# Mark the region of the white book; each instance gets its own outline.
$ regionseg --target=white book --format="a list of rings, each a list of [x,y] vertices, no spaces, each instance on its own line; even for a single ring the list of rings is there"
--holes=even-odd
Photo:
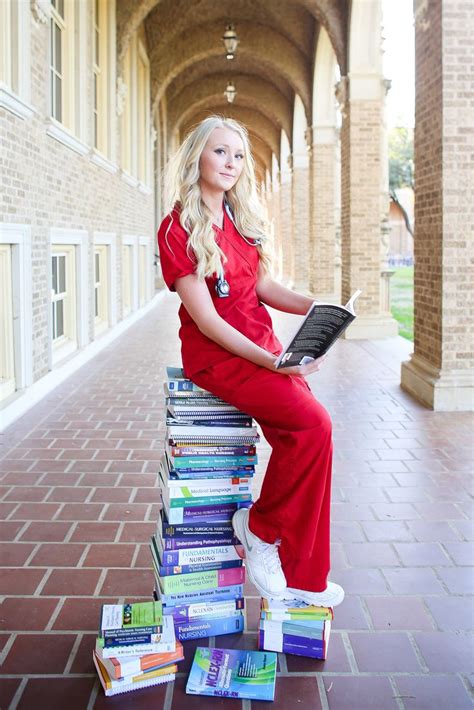
[[[96,651],[99,659],[127,656],[136,656],[154,653],[165,653],[174,651],[176,648],[176,641],[174,625],[171,618],[163,615],[163,630],[161,636],[161,640],[157,642],[132,645],[114,646],[102,647],[97,639],[96,646]]]
[[[152,672],[141,674],[132,678],[125,678],[122,680],[117,680],[111,679],[96,653],[93,651],[93,661],[106,696],[111,696],[161,684],[174,681],[176,676],[174,672],[166,674],[156,674]]]

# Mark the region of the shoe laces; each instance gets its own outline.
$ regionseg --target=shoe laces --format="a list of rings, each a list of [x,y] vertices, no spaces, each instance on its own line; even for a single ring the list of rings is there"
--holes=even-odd
[[[257,548],[257,554],[259,555],[265,570],[272,574],[281,571],[281,563],[277,549],[279,542],[272,544],[264,542],[261,542]]]

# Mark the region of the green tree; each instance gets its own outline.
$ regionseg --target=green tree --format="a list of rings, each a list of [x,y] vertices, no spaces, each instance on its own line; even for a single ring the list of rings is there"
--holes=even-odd
[[[414,152],[413,141],[413,130],[406,127],[395,127],[389,131],[388,140],[389,168],[389,183],[390,191],[404,187],[409,187],[413,188],[414,163],[413,156]]]

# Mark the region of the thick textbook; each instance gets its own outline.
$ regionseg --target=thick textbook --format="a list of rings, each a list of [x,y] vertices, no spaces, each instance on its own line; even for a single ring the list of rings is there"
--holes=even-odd
[[[294,336],[275,362],[277,368],[296,366],[318,358],[325,354],[355,318],[354,303],[362,291],[358,290],[352,296],[346,306],[315,301],[310,307]]]
[[[188,605],[196,603],[198,604],[212,602],[210,603],[228,600],[234,600],[243,597],[243,584],[237,584],[224,587],[216,588],[210,588],[202,590],[194,590],[190,592],[183,592],[163,594],[158,585],[154,592],[154,597],[161,600],[167,615],[171,607]]]
[[[275,635],[267,632],[263,630],[259,630],[258,645],[259,649],[263,649],[286,653],[292,655],[299,655],[324,660],[327,658],[327,652],[329,637],[322,641],[320,640],[285,634]]]
[[[256,445],[210,445],[210,446],[199,444],[169,446],[169,444],[165,444],[168,455],[175,457],[185,457],[189,456],[196,457],[227,456],[256,456]]]
[[[218,445],[222,443],[223,446],[244,445],[249,445],[258,443],[259,439],[259,435],[256,427],[229,427],[207,426],[202,425],[198,426],[181,426],[173,425],[166,428],[169,445],[192,444],[201,444]]]
[[[272,701],[274,698],[277,661],[276,653],[267,652],[197,647],[186,687],[187,694]]]
[[[130,677],[123,678],[123,680],[118,680],[111,678],[99,657],[93,651],[93,661],[106,696],[111,696],[132,691],[143,688],[174,681],[177,669],[177,665],[173,664],[168,667]]]
[[[334,616],[332,608],[326,607],[319,607],[307,604],[306,602],[299,600],[269,600],[262,597],[261,604],[261,618],[281,621],[292,620],[332,620]]]
[[[211,546],[204,548],[200,547],[177,550],[164,550],[161,539],[152,536],[152,545],[158,557],[160,563],[167,566],[197,564],[217,562],[228,560],[240,560],[241,556],[235,545],[227,545]]]
[[[129,676],[135,676],[165,667],[184,659],[184,650],[181,642],[177,639],[176,644],[176,650],[168,653],[152,654],[148,654],[140,656],[126,656],[119,658],[114,657],[105,659],[100,659],[101,663],[105,668],[110,677],[117,680]]]
[[[213,504],[185,507],[171,507],[167,499],[162,496],[163,507],[167,520],[172,524],[176,525],[189,524],[201,524],[205,521],[209,526],[213,523],[221,523],[230,522],[235,512],[242,507],[248,507],[252,504],[250,500],[238,502],[227,502],[223,504]]]
[[[242,614],[220,618],[204,619],[194,619],[190,621],[179,622],[175,621],[175,629],[176,637],[181,641],[185,641],[195,639],[241,632],[244,630],[244,618]]]

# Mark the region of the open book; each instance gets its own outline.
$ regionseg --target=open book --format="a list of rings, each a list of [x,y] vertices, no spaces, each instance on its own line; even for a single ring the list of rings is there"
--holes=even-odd
[[[324,355],[337,339],[356,317],[354,306],[355,301],[361,293],[361,290],[357,290],[345,306],[315,301],[310,307],[297,331],[289,344],[278,357],[275,364],[277,369],[305,364]]]

